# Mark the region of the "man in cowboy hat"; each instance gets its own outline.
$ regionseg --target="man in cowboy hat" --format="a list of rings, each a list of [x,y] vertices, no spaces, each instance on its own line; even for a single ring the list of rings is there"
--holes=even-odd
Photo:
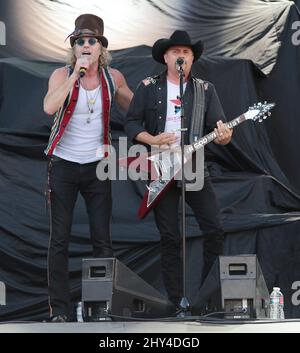
[[[103,35],[104,25],[102,19],[92,14],[82,14],[75,21],[75,30],[68,36],[71,46],[69,64],[54,71],[50,77],[48,91],[44,99],[44,111],[50,115],[54,115],[54,121],[48,145],[45,151],[50,160],[48,170],[48,198],[50,205],[50,218],[51,226],[48,256],[48,283],[50,314],[51,321],[56,322],[68,321],[71,315],[70,304],[68,261],[68,244],[72,222],[73,211],[78,192],[82,194],[86,204],[89,222],[94,257],[109,257],[113,254],[111,245],[110,232],[110,224],[112,203],[110,180],[99,181],[96,175],[96,169],[98,162],[106,156],[110,141],[109,122],[111,105],[113,98],[123,109],[127,110],[132,97],[132,92],[128,87],[123,75],[117,70],[109,67],[110,55],[107,49],[109,41]]]
[[[185,144],[190,144],[211,130],[215,129],[216,136],[215,143],[222,145],[229,144],[233,132],[221,120],[225,120],[224,113],[213,84],[195,78],[191,73],[192,64],[202,55],[203,45],[200,40],[193,44],[187,32],[177,30],[167,39],[160,39],[155,42],[152,49],[152,56],[158,62],[166,66],[166,71],[156,76],[147,78],[139,84],[129,108],[126,121],[125,129],[130,139],[151,146],[169,146],[174,147],[180,144],[181,135],[179,131],[181,126],[179,77],[179,70],[182,66],[184,77],[184,125],[187,129],[185,136]],[[182,308],[181,300],[183,295],[183,273],[182,262],[180,258],[181,248],[178,213],[179,200],[181,193],[180,185],[174,183],[154,208],[155,221],[161,236],[161,260],[163,280],[169,297],[176,307]],[[222,253],[224,233],[220,223],[217,200],[206,167],[205,170],[205,182],[202,190],[186,192],[186,200],[194,212],[196,219],[204,234],[203,251],[204,264],[202,274],[202,280],[204,279],[217,256]]]

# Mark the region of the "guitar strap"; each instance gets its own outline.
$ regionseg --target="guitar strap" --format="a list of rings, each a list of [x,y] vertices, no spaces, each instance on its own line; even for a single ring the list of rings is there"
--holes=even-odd
[[[204,126],[204,118],[205,98],[205,94],[204,81],[198,78],[193,78],[194,98],[193,103],[193,107],[191,120],[189,141],[191,144],[199,139],[203,136]]]
[[[198,140],[203,136],[204,130],[204,124],[205,102],[205,92],[204,81],[198,78],[193,78],[194,97],[192,113],[189,140],[190,144]],[[198,179],[193,179],[186,182],[186,191],[200,190],[203,188],[204,176],[209,175],[207,168],[204,163],[204,148],[200,148],[191,160],[187,162],[185,172],[187,174],[195,169],[195,163],[198,167]]]

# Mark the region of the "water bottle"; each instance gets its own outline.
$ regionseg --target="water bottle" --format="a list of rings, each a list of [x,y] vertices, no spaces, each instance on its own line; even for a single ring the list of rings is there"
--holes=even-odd
[[[78,302],[77,304],[76,311],[77,318],[77,322],[84,322],[83,317],[83,304],[82,302]]]
[[[284,318],[284,298],[282,292],[281,292],[279,287],[274,287],[272,292],[270,296],[270,319],[279,320],[285,319]]]

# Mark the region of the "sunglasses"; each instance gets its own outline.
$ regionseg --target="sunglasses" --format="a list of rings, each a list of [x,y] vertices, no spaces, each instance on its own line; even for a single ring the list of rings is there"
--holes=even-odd
[[[96,44],[99,41],[95,38],[91,38],[84,40],[86,39],[80,38],[78,38],[75,42],[75,44],[81,47],[85,44],[85,43],[87,40],[88,44],[92,46]]]

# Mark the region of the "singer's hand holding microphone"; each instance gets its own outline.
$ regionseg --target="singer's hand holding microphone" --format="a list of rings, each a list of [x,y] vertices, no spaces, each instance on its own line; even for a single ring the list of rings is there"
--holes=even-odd
[[[83,53],[80,58],[77,59],[76,66],[78,70],[80,78],[84,77],[85,74],[88,69],[90,64],[89,57],[90,54],[85,54]]]

